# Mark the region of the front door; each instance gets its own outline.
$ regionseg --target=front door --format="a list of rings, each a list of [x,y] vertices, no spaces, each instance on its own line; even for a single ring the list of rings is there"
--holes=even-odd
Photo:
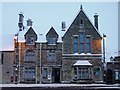
[[[55,83],[60,83],[60,69],[58,68],[53,68],[52,71],[52,82]]]
[[[111,69],[108,69],[106,75],[105,79],[106,77],[106,82],[109,83],[113,83],[113,73]]]

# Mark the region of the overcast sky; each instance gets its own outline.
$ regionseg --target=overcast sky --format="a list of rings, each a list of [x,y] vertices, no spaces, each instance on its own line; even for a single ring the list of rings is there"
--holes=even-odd
[[[99,17],[99,29],[101,36],[103,33],[107,35],[107,39],[105,43],[106,45],[106,60],[108,60],[110,56],[116,56],[118,51],[118,3],[116,2],[75,2],[52,2],[33,2],[35,3],[25,2],[22,3],[18,2],[2,2],[2,10],[1,7],[1,3],[0,5],[0,9],[2,13],[2,22],[0,22],[0,25],[2,25],[2,28],[0,28],[2,32],[1,31],[0,33],[2,33],[2,42],[0,42],[2,46],[0,49],[3,50],[13,49],[13,38],[14,34],[18,31],[18,25],[17,27],[18,20],[18,16],[19,12],[23,12],[24,16],[24,24],[26,27],[26,21],[28,18],[32,19],[33,23],[33,27],[37,34],[43,33],[41,34],[46,34],[49,29],[53,26],[57,32],[60,32],[61,29],[61,22],[63,21],[67,22],[66,23],[67,28],[73,21],[78,13],[80,9],[80,6],[82,3],[83,9],[90,20],[94,23],[93,17],[95,13],[98,13]],[[58,33],[60,34],[62,33]]]

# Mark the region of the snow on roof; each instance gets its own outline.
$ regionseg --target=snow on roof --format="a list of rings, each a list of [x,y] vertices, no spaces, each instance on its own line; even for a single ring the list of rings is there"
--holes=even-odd
[[[24,36],[27,31],[28,31],[29,27],[26,26],[24,30],[20,31],[19,30],[18,38],[18,42],[25,42],[25,37]],[[40,34],[36,33],[37,35],[37,41],[36,42],[46,43],[47,42],[46,37],[46,33],[44,33]],[[59,35],[57,43],[58,42],[62,42],[62,39],[60,35]],[[56,32],[59,34],[57,31]],[[33,27],[33,29],[34,29],[34,28]],[[49,31],[49,30],[48,29],[48,31]],[[47,31],[47,33],[48,33],[48,32]]]
[[[47,42],[46,38],[46,34],[40,34],[37,36],[38,38],[36,42],[46,43]],[[58,42],[62,42],[62,39],[59,35],[57,43]]]
[[[101,56],[103,54],[98,54],[86,53],[79,53],[81,54],[77,53],[73,53],[75,54],[64,54],[62,55],[71,56]]]
[[[91,66],[92,65],[89,61],[85,60],[79,60],[72,66],[83,66],[83,65],[87,66]]]
[[[41,34],[37,34],[38,36],[37,35],[38,38],[36,42],[40,42],[43,43],[47,42],[46,37],[47,32],[48,33],[50,29],[47,30],[47,31]],[[56,42],[62,42],[61,32],[63,31],[59,31],[54,28],[59,37],[58,36],[58,41]]]
[[[39,42],[43,43],[47,42],[46,37],[44,34],[39,34],[37,37],[37,41],[35,42]]]
[[[73,55],[80,55],[78,53],[74,53]]]
[[[24,31],[19,31],[18,38],[18,42],[25,42],[25,40],[24,36],[27,31],[28,30],[22,30]]]
[[[58,42],[63,42],[61,37],[59,35],[57,43]]]

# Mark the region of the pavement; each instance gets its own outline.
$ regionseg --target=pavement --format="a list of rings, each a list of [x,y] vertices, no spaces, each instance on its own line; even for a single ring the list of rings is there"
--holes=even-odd
[[[82,90],[80,89],[89,90],[87,89],[95,90],[99,90],[97,89],[102,90],[104,90],[102,89],[107,90],[114,90],[112,89],[116,90],[120,90],[120,84],[0,84],[0,86],[2,89],[3,90]]]

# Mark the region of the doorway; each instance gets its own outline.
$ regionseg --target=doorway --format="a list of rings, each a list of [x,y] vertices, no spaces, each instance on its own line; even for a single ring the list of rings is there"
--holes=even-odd
[[[60,83],[60,68],[53,68],[52,71],[52,83]]]
[[[111,69],[108,69],[106,75],[106,83],[113,83],[113,73]]]

